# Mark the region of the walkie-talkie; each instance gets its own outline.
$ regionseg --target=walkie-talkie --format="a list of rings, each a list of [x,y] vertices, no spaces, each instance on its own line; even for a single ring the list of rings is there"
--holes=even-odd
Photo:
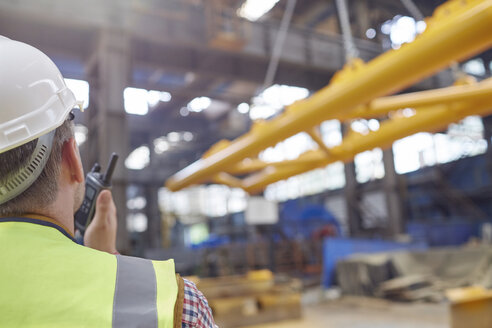
[[[103,174],[100,173],[102,167],[96,162],[93,167],[86,177],[85,190],[85,196],[81,206],[74,216],[75,220],[75,228],[79,230],[82,235],[84,234],[87,227],[94,217],[97,198],[101,191],[107,189],[111,189],[111,179],[119,156],[115,153],[112,153],[106,172]]]

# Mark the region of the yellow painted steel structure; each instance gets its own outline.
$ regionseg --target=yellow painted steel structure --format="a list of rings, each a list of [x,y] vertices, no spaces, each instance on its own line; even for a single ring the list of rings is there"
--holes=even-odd
[[[473,286],[469,287],[466,287],[448,290],[446,291],[446,295],[450,303],[450,328],[466,328],[470,327],[479,328],[487,328],[492,327],[492,313],[490,310],[492,306],[492,291],[479,286]]]
[[[255,193],[262,190],[269,184],[286,178],[295,175],[339,161],[350,162],[357,153],[379,147],[384,149],[391,146],[393,142],[404,137],[421,131],[436,132],[453,122],[458,121],[470,115],[483,115],[492,114],[492,97],[480,101],[455,103],[450,105],[436,105],[432,107],[418,109],[414,116],[388,120],[383,122],[378,130],[365,135],[351,131],[340,145],[330,149],[330,157],[320,150],[311,151],[301,155],[298,160],[293,160],[289,166],[287,161],[278,166],[269,164],[268,168],[243,180],[242,188],[251,193]]]
[[[447,67],[453,62],[462,60],[492,47],[492,0],[451,0],[437,8],[432,17],[426,20],[427,29],[411,43],[403,45],[400,49],[387,52],[366,64],[358,59],[348,63],[344,69],[336,74],[329,85],[314,94],[309,98],[295,103],[287,107],[284,113],[269,121],[256,122],[248,133],[231,142],[223,140],[211,148],[201,159],[175,174],[165,184],[172,192],[191,185],[212,181],[242,188],[251,193],[259,192],[269,184],[337,161],[350,161],[357,153],[377,147],[388,147],[396,140],[420,131],[436,131],[469,115],[486,115],[492,112],[492,84],[490,80],[435,90],[389,97],[382,97],[397,92]],[[358,118],[385,117],[389,112],[407,107],[416,108],[416,114],[411,117],[399,117],[395,115],[382,123],[379,130],[365,135],[358,134],[353,131],[346,135],[341,145],[329,149],[324,145],[316,129],[324,120],[335,119],[346,121]],[[255,159],[262,150],[304,130],[320,145],[318,150],[304,153],[296,160],[277,163],[266,163]],[[260,171],[241,180],[232,175]]]

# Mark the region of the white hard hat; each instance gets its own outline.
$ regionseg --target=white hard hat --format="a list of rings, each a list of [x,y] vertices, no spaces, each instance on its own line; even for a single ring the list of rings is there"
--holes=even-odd
[[[68,89],[60,72],[56,66],[44,53],[29,45],[0,36],[0,154],[37,138],[55,129],[63,123],[72,109],[78,104],[73,93]]]
[[[50,155],[55,131],[67,118],[72,109],[81,104],[75,100],[74,94],[68,89],[60,72],[54,63],[43,53],[37,49],[24,43],[11,40],[0,35],[0,154],[33,140],[38,139],[36,146],[26,164],[10,176],[2,177],[2,183],[0,183],[0,205],[18,196],[31,186],[41,173]]]

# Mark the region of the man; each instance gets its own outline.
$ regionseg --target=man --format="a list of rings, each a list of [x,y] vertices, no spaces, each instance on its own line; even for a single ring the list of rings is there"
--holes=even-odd
[[[95,216],[84,237],[85,248],[74,241],[74,212],[80,207],[84,194],[84,175],[77,144],[73,138],[72,109],[78,105],[73,94],[66,86],[58,69],[46,55],[29,45],[0,36],[0,276],[0,327],[30,326],[61,327],[215,327],[207,301],[194,285],[175,274],[173,261],[152,261],[119,255],[115,247],[117,218],[115,206],[110,191],[103,191],[97,199]]]

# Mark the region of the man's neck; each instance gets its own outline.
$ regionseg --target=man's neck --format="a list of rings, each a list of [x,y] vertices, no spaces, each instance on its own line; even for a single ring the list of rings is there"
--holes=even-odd
[[[36,214],[50,218],[61,225],[67,229],[70,234],[74,235],[74,227],[73,196],[69,193],[59,192],[55,201],[47,208],[39,209],[33,212],[33,214]]]
[[[39,219],[51,222],[59,226],[65,230],[71,235],[74,236],[74,227],[73,214],[72,216],[72,220],[68,220],[58,216],[52,214],[51,215],[49,211],[33,211],[35,212],[29,213],[25,216],[31,217],[35,219]]]

